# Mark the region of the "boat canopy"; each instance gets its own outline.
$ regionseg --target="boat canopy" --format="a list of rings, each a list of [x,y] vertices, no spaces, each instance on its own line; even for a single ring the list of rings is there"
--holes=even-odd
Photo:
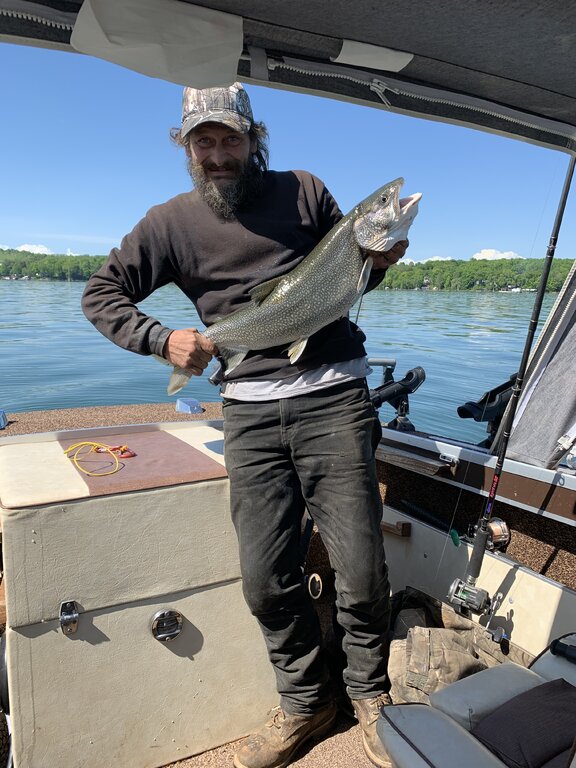
[[[240,81],[334,98],[400,113],[472,127],[554,148],[576,156],[576,79],[573,74],[576,49],[572,3],[561,0],[479,0],[470,4],[459,0],[385,0],[289,0],[115,0],[0,0],[0,41],[60,49],[95,56],[156,78],[201,88]],[[576,278],[570,276],[533,355],[510,446],[511,454],[525,461],[553,468],[576,439],[576,391],[573,386],[576,356]]]
[[[576,145],[576,80],[573,75],[574,54],[573,7],[562,0],[517,0],[465,3],[460,0],[389,0],[375,3],[371,0],[202,0],[195,3],[179,0],[0,0],[0,41],[58,48],[98,56],[143,73],[185,85],[203,87],[239,81],[312,93],[422,117],[471,126],[574,153]]]
[[[539,336],[530,359],[526,376],[507,449],[507,457],[553,470],[569,451],[573,452],[576,442],[576,261],[573,266]],[[495,440],[492,452],[497,453],[503,435],[501,430]]]

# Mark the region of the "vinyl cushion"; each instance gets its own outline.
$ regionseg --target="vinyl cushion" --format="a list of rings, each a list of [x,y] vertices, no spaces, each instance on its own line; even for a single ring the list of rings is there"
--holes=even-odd
[[[562,679],[550,681],[519,694],[495,710],[472,729],[471,734],[494,753],[503,763],[511,768],[542,768],[553,761],[562,753],[570,749],[576,736],[576,687]]]
[[[458,681],[430,695],[430,702],[435,708],[444,712],[469,731],[479,724],[483,719],[517,695],[543,684],[547,679],[515,663],[504,663]]]

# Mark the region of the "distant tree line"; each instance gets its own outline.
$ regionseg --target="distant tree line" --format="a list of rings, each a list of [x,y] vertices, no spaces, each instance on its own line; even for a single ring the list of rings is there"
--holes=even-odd
[[[462,260],[430,261],[412,264],[399,262],[395,268],[388,271],[380,288],[415,290],[478,291],[495,291],[519,289],[524,290],[533,290],[538,287],[544,264],[544,259],[499,259],[497,260]],[[547,291],[556,292],[560,290],[572,266],[572,259],[557,259],[552,262],[547,287]]]
[[[36,280],[85,281],[106,261],[106,256],[77,256],[36,254],[24,251],[10,250],[0,250],[0,278],[26,279]]]
[[[503,259],[499,260],[470,260],[430,261],[412,264],[400,262],[395,268],[388,271],[380,288],[413,290],[484,291],[494,291],[518,289],[532,290],[538,287],[544,264],[544,259]],[[0,278],[84,281],[102,266],[107,256],[77,256],[36,254],[22,251],[0,249]],[[553,261],[546,290],[556,292],[560,290],[572,265],[572,259],[558,259]]]

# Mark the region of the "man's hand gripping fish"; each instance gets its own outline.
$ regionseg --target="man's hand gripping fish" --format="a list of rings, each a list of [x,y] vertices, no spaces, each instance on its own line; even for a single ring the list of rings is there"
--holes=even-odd
[[[292,271],[280,277],[261,284],[250,292],[251,300],[247,305],[211,325],[204,333],[217,347],[224,366],[224,377],[236,368],[250,351],[286,345],[290,362],[295,363],[303,354],[309,337],[330,323],[345,315],[366,289],[373,263],[366,251],[388,252],[398,241],[405,239],[417,212],[421,194],[417,193],[402,199],[398,198],[405,179],[399,178],[382,187],[354,207]],[[191,372],[175,366],[167,390],[169,395],[176,394],[189,382]],[[171,364],[163,358],[156,358],[164,363]]]

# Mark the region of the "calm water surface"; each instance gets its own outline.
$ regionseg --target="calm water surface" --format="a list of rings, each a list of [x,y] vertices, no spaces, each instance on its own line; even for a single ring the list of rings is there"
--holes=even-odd
[[[410,417],[417,429],[477,442],[485,437],[485,426],[457,417],[456,407],[468,400],[477,400],[484,392],[505,380],[518,369],[535,293],[512,294],[455,292],[375,291],[365,296],[358,321],[367,336],[368,355],[397,359],[395,379],[402,378],[409,369],[421,365],[426,371],[426,381],[410,399]],[[0,410],[11,412],[90,406],[164,402],[176,402],[165,393],[170,370],[153,359],[126,352],[103,338],[84,317],[80,308],[82,283],[19,281],[0,281]],[[192,306],[176,287],[168,285],[140,305],[145,311],[172,327],[202,326]],[[204,401],[219,401],[219,391],[204,378],[194,379],[180,395]],[[383,422],[394,417],[394,411],[387,404],[380,409]],[[556,295],[545,296],[542,318],[552,305]],[[380,383],[379,368],[368,380],[372,387]]]

